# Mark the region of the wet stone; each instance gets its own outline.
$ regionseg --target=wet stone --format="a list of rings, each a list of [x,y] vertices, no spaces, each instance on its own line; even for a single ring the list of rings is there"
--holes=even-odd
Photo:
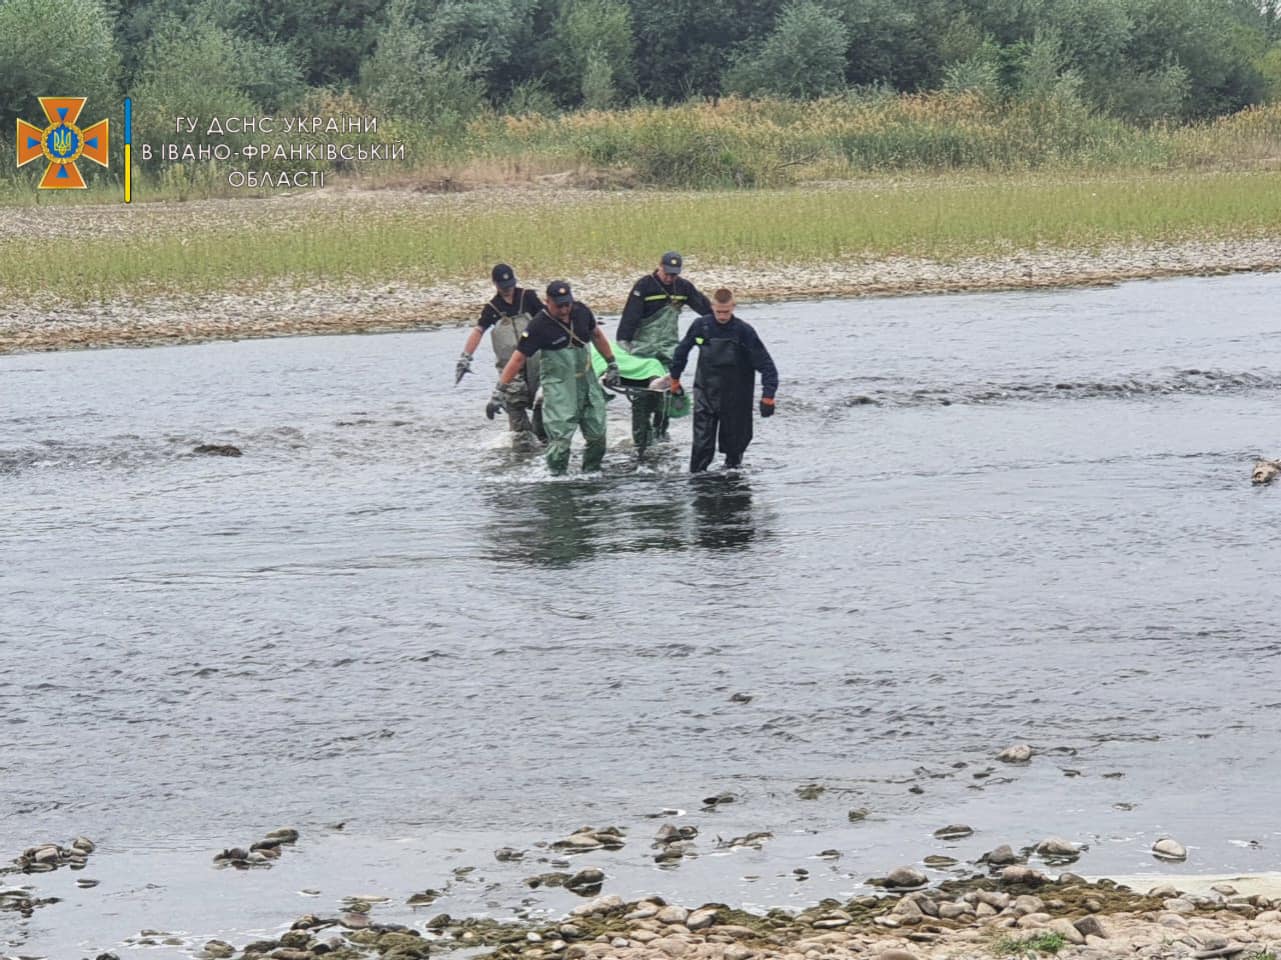
[[[1054,858],[1076,858],[1081,852],[1077,845],[1065,839],[1058,837],[1051,837],[1043,840],[1035,846],[1036,852],[1043,857]]]
[[[1025,866],[1015,865],[1006,867],[1000,872],[1000,878],[1003,883],[1035,885],[1046,883],[1048,879],[1045,874]]]
[[[193,447],[192,453],[198,455],[233,457],[238,457],[242,456],[242,451],[236,446],[229,444],[214,444],[202,443]]]
[[[981,857],[980,861],[994,867],[1014,864],[1020,862],[1020,858],[1007,843],[1006,845],[999,846]]]
[[[1021,764],[1029,762],[1032,757],[1034,752],[1032,747],[1025,743],[1013,745],[1004,749],[998,754],[996,759],[1003,762],[1013,764]]]
[[[595,868],[585,868],[564,881],[564,886],[568,889],[581,895],[592,896],[599,893],[605,878],[603,871]]]
[[[909,888],[923,886],[928,882],[928,877],[917,869],[907,866],[902,866],[892,870],[885,880],[885,886],[893,888]]]
[[[675,905],[671,905],[663,908],[658,913],[656,918],[659,922],[667,925],[678,924],[684,924],[689,915],[689,911],[683,907]]]
[[[1188,853],[1185,847],[1177,841],[1171,838],[1160,838],[1153,846],[1152,851],[1154,856],[1159,859],[1171,861],[1182,861],[1187,859]]]
[[[690,912],[683,923],[691,931],[703,930],[713,925],[717,918],[717,910],[713,908],[703,908]]]

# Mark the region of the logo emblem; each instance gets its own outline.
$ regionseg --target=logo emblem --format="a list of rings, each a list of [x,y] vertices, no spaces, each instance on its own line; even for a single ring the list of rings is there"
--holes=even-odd
[[[108,120],[104,119],[83,130],[75,124],[88,98],[40,97],[40,102],[49,125],[42,129],[22,120],[17,119],[17,166],[21,167],[41,157],[49,162],[39,185],[39,189],[84,189],[87,185],[75,162],[82,157],[106,168],[108,164]]]

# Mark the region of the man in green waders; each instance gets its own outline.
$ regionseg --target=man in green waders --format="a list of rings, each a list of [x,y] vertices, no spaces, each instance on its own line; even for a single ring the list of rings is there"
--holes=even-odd
[[[694,285],[681,276],[682,256],[674,250],[662,255],[657,270],[635,282],[621,315],[616,338],[620,347],[634,356],[659,359],[664,366],[669,366],[679,339],[678,316],[683,306],[690,305],[698,316],[709,315],[712,309],[709,301]],[[635,401],[632,407],[632,436],[635,446],[642,450],[667,436],[669,418],[666,405],[667,397],[655,392]]]
[[[610,344],[599,327],[591,310],[584,304],[575,302],[568,282],[558,280],[547,287],[545,308],[530,321],[503,371],[485,412],[490,419],[507,404],[511,386],[531,358],[537,356],[541,360],[540,377],[544,396],[543,419],[548,441],[546,460],[551,474],[564,474],[568,466],[571,442],[576,427],[581,430],[586,443],[582,466],[584,472],[599,470],[606,446],[606,417],[604,392],[592,369],[590,344],[594,344],[607,363],[604,381],[615,386],[619,381],[619,372]]]
[[[542,304],[534,291],[519,287],[513,270],[508,264],[501,263],[494,266],[491,275],[497,293],[483,308],[476,326],[470,331],[463,352],[456,365],[456,385],[470,369],[474,354],[486,329],[491,330],[491,342],[498,371],[502,372],[515,350],[519,339],[533,317],[542,310]],[[507,400],[504,405],[511,431],[518,435],[533,432],[541,442],[547,440],[543,425],[542,406],[536,397],[539,384],[539,364],[536,358],[524,367],[520,376],[509,388]]]

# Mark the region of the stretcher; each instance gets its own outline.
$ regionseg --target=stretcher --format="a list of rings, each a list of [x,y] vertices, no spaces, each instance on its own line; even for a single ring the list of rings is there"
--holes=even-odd
[[[660,394],[666,398],[668,417],[675,419],[687,416],[691,411],[688,392],[683,392],[678,396],[672,396],[670,389],[670,377],[662,362],[654,358],[636,357],[626,352],[616,344],[612,344],[614,358],[619,367],[620,383],[614,387],[602,384],[607,391],[625,396],[632,405],[644,397]],[[591,355],[594,373],[599,377],[604,375],[607,367],[606,361],[593,344]]]
[[[682,392],[676,397],[671,392],[671,379],[662,361],[648,356],[634,356],[614,342],[614,360],[619,366],[619,380],[614,387],[602,381],[601,386],[605,387],[606,395],[624,396],[633,407],[643,400],[660,397],[668,419],[688,417],[691,406],[688,393]],[[592,345],[592,369],[597,377],[602,377],[608,364]],[[637,454],[644,457],[644,443],[639,443]]]

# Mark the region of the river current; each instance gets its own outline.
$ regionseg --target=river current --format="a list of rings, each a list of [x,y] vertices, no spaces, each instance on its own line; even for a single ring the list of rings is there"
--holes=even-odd
[[[968,861],[1003,842],[1022,847],[1054,834],[1088,845],[1076,872],[1161,874],[1150,845],[1172,835],[1191,850],[1182,872],[1264,871],[1281,867],[1275,783],[1281,768],[1281,658],[1276,579],[1281,490],[1250,486],[1253,457],[1281,457],[1281,316],[1276,275],[1247,275],[1056,291],[744,306],[781,370],[777,416],[757,423],[743,472],[688,476],[689,419],[639,467],[627,437],[626,399],[612,400],[605,475],[549,480],[538,457],[509,447],[502,422],[483,419],[492,380],[486,343],[471,378],[452,383],[465,331],[225,342],[194,346],[0,357],[0,862],[36,843],[89,835],[98,845],[85,870],[0,878],[61,899],[26,918],[0,911],[0,955],[184,957],[211,936],[240,943],[359,893],[388,896],[376,917],[421,926],[430,914],[559,915],[579,901],[572,893],[523,883],[538,872],[600,866],[606,892],[770,907],[856,893],[868,878],[937,853]],[[270,869],[215,870],[211,856],[287,825],[303,835]],[[625,830],[623,850],[576,855],[566,869],[546,844],[588,824]],[[659,866],[651,843],[664,822],[700,830],[685,860]],[[1000,749],[1024,741],[1038,752],[1025,767],[996,762]],[[405,898],[428,887],[443,893],[429,911],[412,911]],[[976,831],[961,841],[934,840],[934,830],[959,821]],[[240,458],[193,455],[200,443],[235,444]],[[133,947],[146,928],[186,945]],[[757,847],[726,843],[756,830],[774,834]],[[523,862],[494,859],[502,846],[527,851]]]

